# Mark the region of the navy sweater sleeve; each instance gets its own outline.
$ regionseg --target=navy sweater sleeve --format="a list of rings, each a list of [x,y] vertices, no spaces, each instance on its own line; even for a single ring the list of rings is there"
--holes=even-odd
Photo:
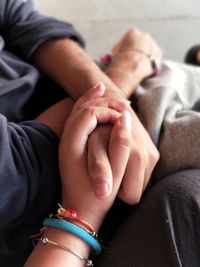
[[[21,224],[31,211],[38,213],[44,212],[39,209],[47,209],[58,200],[54,198],[58,195],[58,193],[60,186],[57,157],[58,138],[48,127],[35,121],[30,121],[17,124],[8,122],[4,116],[0,114],[0,182],[0,229],[11,229]]]
[[[7,48],[25,59],[29,59],[38,46],[42,43],[50,39],[59,38],[70,38],[78,42],[82,46],[84,46],[84,41],[80,34],[76,31],[72,24],[65,22],[52,18],[44,16],[38,13],[33,7],[32,1],[28,0],[27,1],[19,0],[0,0],[0,33],[4,38]]]

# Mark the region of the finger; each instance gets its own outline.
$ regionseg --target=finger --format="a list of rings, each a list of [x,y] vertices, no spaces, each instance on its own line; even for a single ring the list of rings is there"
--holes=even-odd
[[[88,170],[94,190],[94,194],[95,194],[97,198],[101,199],[107,197],[109,194],[110,190],[112,187],[112,174],[111,167],[109,162],[107,150],[109,137],[110,135],[111,127],[107,125],[101,125],[89,136],[88,143]]]
[[[119,112],[123,112],[129,108],[130,106],[130,101],[125,99],[124,100],[110,99],[106,97],[100,97],[102,98],[97,98],[89,100],[86,101],[79,105],[78,109],[84,109],[88,107],[95,106],[102,106],[107,107],[113,109],[114,109]]]
[[[75,105],[75,107],[80,105],[85,102],[98,97],[102,97],[104,95],[105,91],[105,87],[104,83],[100,82],[100,83],[96,85],[88,91],[88,92],[78,99]]]
[[[121,199],[128,204],[132,205],[137,204],[139,203],[143,190],[143,185],[145,174],[145,161],[142,154],[137,150],[139,149],[134,149],[136,150],[131,152],[132,154],[127,165],[125,173],[120,189],[118,196]],[[135,162],[134,163],[134,164],[131,163]]]
[[[116,123],[112,131],[109,144],[109,157],[114,181],[113,182],[113,190],[117,193],[118,190],[125,172],[127,163],[130,155],[131,143],[131,117],[129,113],[128,112],[124,112],[120,118],[118,123]]]
[[[160,156],[158,151],[153,145],[150,150],[151,152],[149,156],[148,165],[146,168],[142,191],[144,192],[148,184],[151,177],[153,171],[158,161]]]
[[[83,153],[83,151],[85,148],[88,138],[88,137],[96,127],[98,123],[109,123],[114,124],[118,119],[121,115],[120,113],[112,109],[107,108],[103,107],[89,107],[79,112],[74,111],[75,115],[70,117],[70,124],[68,120],[68,122],[64,130],[63,137],[66,141],[66,142],[70,142],[66,140],[68,139],[73,145],[73,149],[77,152]]]
[[[103,96],[105,92],[105,84],[102,82],[101,82],[97,84],[90,89],[83,97],[84,99],[84,97],[88,99],[91,99],[97,97]]]

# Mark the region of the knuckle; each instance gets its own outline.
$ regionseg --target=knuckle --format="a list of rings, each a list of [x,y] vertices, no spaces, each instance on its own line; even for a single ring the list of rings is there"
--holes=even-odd
[[[87,101],[81,101],[80,99],[78,100],[77,101],[74,106],[74,109],[79,111],[84,109],[85,105],[85,102]]]
[[[127,33],[126,36],[130,38],[133,38],[141,32],[137,29],[135,28],[130,28]]]
[[[149,158],[153,160],[152,161],[158,162],[157,161],[159,160],[160,156],[160,154],[157,148],[152,141],[149,146],[148,152],[149,154]]]
[[[130,205],[135,205],[139,204],[139,203],[141,199],[141,195],[140,194],[136,194],[133,196],[132,197],[130,200]]]
[[[117,144],[124,147],[130,148],[131,146],[131,140],[129,135],[126,130],[121,130],[118,134],[117,136],[116,134],[115,140],[116,144]]]
[[[80,108],[83,115],[83,116],[86,115],[84,116],[90,115],[94,115],[95,113],[94,107],[90,106],[84,105],[84,102],[81,108]]]
[[[160,158],[160,154],[158,150],[155,148],[152,152],[151,157],[153,162],[156,164]]]
[[[76,109],[82,109],[88,105],[89,107],[90,102],[90,98],[89,100],[88,96],[85,95],[83,96],[76,101],[74,107],[75,105]]]
[[[154,152],[156,161],[158,161],[160,158],[160,154],[158,150],[156,148],[155,150],[155,154]]]
[[[100,182],[104,180],[106,176],[107,172],[107,168],[106,168],[105,164],[102,163],[104,162],[98,161],[97,159],[93,161],[90,166],[90,171],[92,175],[95,179],[96,182]]]
[[[127,34],[131,35],[135,33],[136,29],[132,28],[130,28],[127,33]]]
[[[140,32],[140,30],[136,28],[132,28],[128,31],[130,31],[130,34],[136,34]]]
[[[91,102],[88,100],[83,101],[79,106],[79,109],[86,110],[91,108]]]
[[[123,196],[123,201],[130,205],[135,205],[139,204],[139,203],[141,199],[141,194],[138,194],[137,192],[137,194],[133,192],[132,194],[128,194]]]
[[[135,164],[136,162],[137,166],[141,166],[145,165],[147,155],[146,157],[146,150],[143,148],[139,148],[138,146],[138,148],[134,150],[134,155],[133,153]]]

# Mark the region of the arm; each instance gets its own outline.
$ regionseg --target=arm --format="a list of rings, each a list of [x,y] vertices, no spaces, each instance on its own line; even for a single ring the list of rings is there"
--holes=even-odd
[[[75,99],[84,93],[87,89],[102,80],[106,85],[106,94],[109,99],[121,99],[130,96],[136,88],[139,83],[146,77],[152,74],[153,70],[149,59],[146,55],[134,52],[133,48],[139,48],[147,53],[152,53],[159,58],[162,56],[159,48],[150,36],[138,31],[129,31],[119,42],[113,50],[113,56],[114,60],[104,74],[82,49],[73,42],[65,39],[55,41],[51,41],[42,45],[35,53],[33,59],[36,65],[47,74],[52,77],[66,89],[71,96]],[[132,117],[132,121],[134,126],[132,134],[132,147],[123,182],[119,196],[126,202],[130,204],[134,204],[138,203],[149,181],[152,172],[159,158],[159,154],[146,131],[133,111],[129,110]],[[96,196],[101,198],[107,196],[112,190],[112,181],[120,170],[117,164],[110,164],[107,148],[109,141],[110,131],[108,126],[99,126],[91,135],[89,139],[88,160],[88,167]],[[110,191],[102,190],[98,188],[104,188],[106,184]],[[57,62],[57,64],[51,64],[51,62]],[[98,150],[98,155],[94,152]],[[78,76],[79,79],[73,78]]]
[[[77,99],[87,91],[87,90],[101,81],[106,85],[106,94],[115,97],[115,96],[128,98],[133,92],[142,80],[152,74],[153,70],[149,58],[143,54],[130,52],[131,51],[123,51],[128,45],[130,49],[130,44],[128,44],[127,38],[123,41],[123,45],[115,52],[115,59],[106,71],[105,74],[86,53],[81,47],[71,40],[67,39],[49,41],[40,46],[34,54],[32,58],[35,65],[42,71],[59,83],[68,93],[73,99]],[[139,47],[145,51],[154,53],[153,48],[156,50],[155,56],[160,52],[153,40],[142,33],[140,33],[139,39],[136,35],[135,39],[141,41],[134,46]],[[73,78],[75,77],[80,77],[77,79]]]
[[[120,92],[118,87],[113,83],[115,82],[120,87],[126,88],[126,92],[125,96],[128,97],[142,79],[151,74],[152,70],[149,67],[149,62],[144,56],[138,55],[136,56],[132,55],[131,64],[129,58],[129,64],[125,63],[127,59],[117,60],[121,63],[116,67],[113,66],[112,70],[109,70],[107,74],[112,78],[113,82],[101,71],[91,59],[79,46],[84,46],[84,41],[81,36],[70,23],[60,21],[49,17],[43,16],[33,9],[32,1],[14,0],[2,0],[0,3],[0,32],[3,36],[6,43],[6,48],[12,51],[27,60],[31,58],[36,65],[40,68],[42,72],[47,73],[50,77],[58,82],[68,92],[70,96],[76,99],[82,95],[87,90],[101,81],[105,83],[108,91],[111,90],[115,94],[124,95]],[[156,48],[156,45],[150,37],[147,43],[149,43],[148,52],[152,52],[152,48]],[[133,82],[133,76],[128,74],[136,73],[136,78]],[[79,79],[73,79],[74,75],[78,75]],[[138,44],[143,50],[144,44]],[[122,72],[122,67],[126,69]],[[144,65],[146,69],[144,72]]]
[[[137,75],[139,70],[143,73],[144,77],[150,75],[152,70],[149,58],[143,53],[152,54],[158,58],[161,58],[161,51],[149,34],[143,33],[137,30],[129,30],[114,47],[112,53],[112,62],[106,71],[119,86],[124,93],[128,96],[134,90],[140,81],[141,76]],[[132,117],[132,128],[131,151],[130,155],[119,194],[119,197],[126,202],[130,204],[134,204],[138,203],[149,181],[152,172],[159,158],[159,153],[146,130],[136,115],[129,106],[128,110]],[[113,163],[112,167],[108,164],[109,160],[107,152],[108,141],[110,135],[108,127],[102,127],[97,132],[97,130],[90,136],[88,152],[89,150],[88,162],[91,179],[94,185],[107,182],[110,185],[112,185],[112,180],[119,171],[118,165]],[[146,64],[143,64],[142,58],[146,60]],[[98,150],[98,155],[94,152]],[[144,53],[138,52],[138,49]],[[140,68],[137,67],[139,63]]]
[[[107,88],[106,94],[109,99],[121,99],[122,95],[129,96],[131,92],[136,88],[132,86],[133,79],[132,71],[136,72],[137,66],[143,67],[147,65],[148,72],[138,71],[136,84],[144,78],[144,75],[152,71],[149,67],[149,62],[144,56],[140,55],[141,59],[134,56],[131,58],[131,62],[137,58],[137,62],[143,61],[145,64],[125,64],[128,75],[125,80],[124,73],[114,66],[107,73],[121,86],[123,85],[124,90],[120,90],[94,63],[78,45],[71,40],[77,39],[81,44],[81,37],[74,31],[73,27],[67,24],[41,16],[30,7],[30,4],[20,0],[15,1],[11,0],[7,1],[3,0],[0,4],[4,3],[0,12],[5,11],[3,16],[1,15],[1,28],[6,39],[7,44],[10,49],[17,52],[27,59],[32,56],[33,61],[42,71],[50,76],[66,89],[66,90],[75,100],[93,85],[103,80]],[[99,129],[94,131],[97,133],[95,142],[91,142],[88,159],[88,166],[94,185],[101,183],[103,177],[106,177],[110,185],[112,184],[112,172],[117,173],[119,169],[115,166],[111,166],[107,156],[107,148],[102,146],[102,140],[108,143],[108,138],[103,138],[102,133],[98,136]],[[133,146],[131,155],[135,156],[130,158],[129,165],[137,166],[136,169],[140,174],[140,185],[144,179],[148,180],[151,172],[158,158],[158,153],[155,153],[156,149],[152,149],[152,145],[144,128],[142,134],[134,132],[133,136],[137,135],[142,145],[148,144],[149,145],[145,152],[145,160],[139,160],[139,162],[146,162],[143,164],[135,164],[133,161],[144,156],[142,151],[137,150],[136,154]],[[94,148],[99,143],[99,155],[98,160],[94,154]],[[133,112],[132,113],[139,128],[142,129],[139,121]],[[130,172],[128,166],[125,175],[130,180]],[[143,174],[147,166],[147,173],[148,178],[145,178]],[[122,62],[124,62],[124,57],[119,56],[118,58],[123,58]],[[78,76],[79,79],[73,78]]]
[[[34,216],[40,215],[43,212],[49,210],[56,200],[60,190],[59,183],[58,160],[57,161],[58,144],[64,125],[66,118],[70,112],[73,104],[71,100],[66,99],[56,104],[41,114],[33,121],[28,121],[17,123],[8,122],[4,116],[0,113],[0,152],[1,156],[0,171],[0,199],[1,203],[0,210],[0,216],[2,219],[0,225],[1,229],[10,227],[22,223],[26,214],[34,212]],[[48,193],[43,196],[44,192],[44,188],[51,193],[51,198]],[[36,204],[42,199],[43,205]],[[13,210],[13,202],[15,202],[15,206]]]
[[[121,165],[121,169],[124,170],[130,151],[129,143],[130,139],[130,117],[126,114],[120,115],[117,109],[122,109],[121,103],[105,103],[105,99],[101,98],[105,92],[101,87],[97,87],[78,100],[66,122],[59,149],[60,161],[60,167],[62,183],[62,206],[71,208],[77,211],[79,217],[91,224],[97,232],[104,218],[111,206],[117,194],[122,178],[122,174],[117,177],[113,183],[113,190],[111,195],[106,200],[98,200],[94,195],[85,163],[86,161],[87,140],[90,133],[94,130],[98,123],[109,123],[114,124],[112,135],[118,136],[118,146],[113,146],[109,148],[113,151],[110,155],[112,160],[113,154],[120,152],[121,157],[118,160]],[[41,266],[42,267],[53,266],[70,266],[79,267],[83,266],[83,262],[75,256],[70,253],[51,245],[43,245],[40,241],[25,265],[27,267]],[[67,247],[72,249],[87,258],[90,252],[90,248],[81,240],[66,232],[50,228],[44,233],[48,238]],[[113,104],[117,110],[112,110]]]
[[[119,42],[113,50],[114,60],[109,67],[106,72],[112,78],[113,82],[100,70],[81,48],[71,41],[67,40],[50,41],[39,48],[34,55],[34,60],[37,66],[62,84],[75,99],[91,86],[100,80],[105,82],[106,86],[106,94],[109,99],[121,99],[131,94],[144,77],[148,76],[152,73],[152,69],[149,58],[143,54],[134,52],[130,49],[139,47],[148,53],[152,53],[161,58],[160,50],[150,36],[138,31],[129,31]],[[126,171],[124,175],[124,180],[120,196],[126,203],[134,204],[138,202],[149,181],[153,169],[158,160],[159,156],[158,152],[151,140],[148,134],[133,111],[129,110],[132,117],[133,126],[132,139],[132,148]],[[112,178],[120,171],[117,164],[110,165],[107,149],[110,133],[109,127],[105,126],[99,126],[91,135],[89,140],[88,159],[88,167],[97,197],[101,197],[109,194],[98,189],[103,184],[108,184],[111,193],[112,187]],[[119,85],[122,89],[115,85],[113,81]],[[57,60],[57,64],[50,63]],[[94,153],[98,149],[98,156]],[[76,80],[74,77],[80,77]],[[135,178],[132,177],[135,172]]]
[[[8,49],[26,60],[32,59],[32,62],[44,73],[48,74],[50,78],[56,80],[67,92],[72,98],[76,99],[82,95],[87,90],[101,81],[107,85],[107,90],[113,92],[111,96],[118,95],[122,98],[122,94],[116,86],[96,65],[93,61],[84,51],[80,46],[84,46],[84,41],[78,32],[74,29],[72,25],[55,19],[43,16],[34,10],[31,1],[13,0],[2,0],[0,3],[0,31],[4,38],[6,43],[6,49]],[[74,79],[75,74],[80,79]]]
[[[42,15],[35,10],[33,6],[33,1],[13,0],[0,0],[0,33],[3,37],[5,41],[5,48],[11,51],[15,54],[21,57],[26,60],[30,60],[30,58],[34,52],[41,44],[49,40],[63,38],[68,38],[76,41],[79,45],[84,46],[84,41],[81,36],[70,23],[57,20],[53,18]]]

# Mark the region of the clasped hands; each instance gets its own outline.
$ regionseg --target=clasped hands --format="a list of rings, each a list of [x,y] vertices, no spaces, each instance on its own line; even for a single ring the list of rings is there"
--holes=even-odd
[[[118,100],[122,100],[122,93],[128,98],[134,91],[139,83],[145,78],[151,75],[153,71],[149,58],[143,54],[137,52],[133,49],[139,49],[143,51],[147,54],[151,54],[160,60],[162,57],[162,51],[149,34],[136,29],[131,29],[113,46],[112,53],[113,61],[109,68],[109,73],[112,73],[112,77],[115,83],[120,88],[118,91],[112,92],[112,88],[107,89],[106,96]],[[159,158],[159,154],[149,135],[130,106],[127,106],[126,110],[128,111],[131,117],[131,124],[130,153],[125,170],[124,169],[123,179],[119,190],[118,195],[122,200],[129,204],[137,204],[140,200],[141,196],[145,189],[149,181],[152,172]],[[110,127],[107,125],[101,125],[91,134],[88,140],[88,170],[94,187],[94,191],[97,197],[101,197],[109,195],[109,191],[107,192],[102,190],[104,184],[108,184],[103,188],[112,191],[112,180],[121,173],[120,154],[112,153],[121,142],[123,143],[123,136],[118,136],[118,139],[114,140],[110,136]],[[132,77],[129,86],[129,81],[119,80],[119,71],[128,75],[127,77]],[[113,146],[110,152],[107,150],[110,141],[112,141]],[[114,73],[116,69],[116,80]]]
[[[76,210],[80,217],[84,219],[90,223],[98,230],[106,214],[111,207],[117,195],[126,202],[130,204],[136,204],[139,200],[149,180],[152,171],[158,159],[158,152],[152,143],[150,138],[131,109],[127,100],[110,100],[104,96],[105,88],[103,84],[99,84],[78,100],[75,104],[66,122],[60,143],[59,150],[59,159],[62,184],[62,205]],[[93,139],[90,144],[91,135],[99,124],[110,124],[101,130],[105,131],[104,139],[99,139],[96,143]],[[96,134],[94,139],[98,137]]]
[[[90,178],[93,185],[93,190],[97,198],[105,198],[111,194],[114,180],[119,177],[122,179],[118,193],[118,197],[128,204],[134,205],[138,203],[149,181],[152,172],[159,158],[159,153],[152,141],[148,133],[129,104],[127,104],[124,109],[130,116],[130,130],[128,143],[126,143],[127,133],[122,132],[117,135],[112,134],[113,126],[106,124],[97,125],[97,128],[89,135],[87,150],[88,153],[87,158],[87,167]],[[126,164],[124,164],[120,150],[124,146],[129,146],[130,152]],[[120,101],[117,97],[115,101]]]
[[[104,86],[100,84],[81,97],[75,104],[69,117],[66,122],[59,148],[59,154],[60,170],[62,182],[62,202],[63,206],[73,208],[89,222],[98,228],[106,213],[110,208],[117,195],[124,201],[129,204],[137,204],[139,201],[149,181],[152,172],[159,158],[159,154],[149,135],[126,100],[122,98],[122,95],[117,93],[110,88],[105,92]],[[140,49],[155,46],[154,42],[149,39],[149,37],[137,31],[129,31],[113,49],[115,55],[124,51],[126,47],[133,45],[138,42],[140,45]],[[152,73],[151,67],[147,59],[145,59],[142,71],[138,81],[140,81]],[[124,56],[120,55],[117,60],[121,59],[124,63]],[[131,93],[126,91],[125,94],[128,97]],[[128,58],[129,61],[134,60],[134,56],[132,59]],[[157,49],[159,57],[160,50]],[[133,62],[127,65],[134,65]],[[146,43],[143,39],[148,39]],[[138,62],[138,56],[136,58]]]

